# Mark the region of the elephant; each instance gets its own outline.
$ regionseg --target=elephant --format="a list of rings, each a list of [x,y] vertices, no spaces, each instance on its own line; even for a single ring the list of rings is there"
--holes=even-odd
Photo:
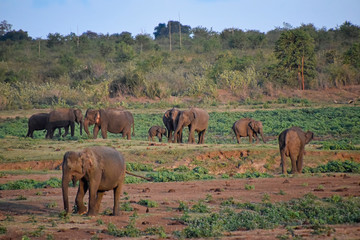
[[[163,127],[157,126],[153,126],[149,129],[148,134],[149,134],[148,139],[150,142],[150,138],[152,142],[155,135],[156,136],[157,136],[159,140],[159,142],[162,142],[162,135],[167,135],[167,129]]]
[[[114,190],[114,200],[113,215],[119,215],[119,205],[120,197],[126,173],[134,176],[143,178],[147,180],[152,180],[145,177],[139,176],[126,171],[126,165],[123,155],[114,148],[103,146],[88,147],[79,152],[71,151],[66,152],[63,157],[62,168],[62,193],[65,212],[70,213],[68,192],[69,182],[72,181],[74,186],[79,179],[79,185],[75,201],[78,214],[84,214],[87,210],[84,204],[83,199],[88,189],[89,191],[89,201],[87,214],[91,216],[99,213],[100,204],[105,191]]]
[[[176,129],[178,122],[179,117],[181,112],[180,110],[176,108],[171,108],[173,109],[168,110],[164,113],[163,120],[163,122],[167,130],[168,143],[169,142],[174,141],[172,142],[182,143],[182,128],[179,132],[176,139],[172,140],[173,138],[172,134]]]
[[[302,173],[303,162],[303,158],[305,145],[309,143],[314,137],[314,133],[310,131],[304,132],[300,127],[292,127],[285,130],[280,134],[278,139],[281,158],[282,173],[286,175],[286,157],[290,157],[291,161],[292,167],[291,173],[295,174],[296,173]]]
[[[80,124],[80,135],[82,135],[82,131],[83,117],[82,111],[80,109],[66,108],[62,108],[60,109],[54,110],[49,113],[49,120],[46,128],[47,130],[46,138],[53,138],[53,134],[55,129],[58,128],[63,127],[65,128],[65,132],[63,135],[64,138],[68,133],[68,129],[70,125],[71,131],[71,135],[73,138],[74,134],[75,126],[75,122],[79,124]]]
[[[188,144],[189,143],[195,143],[195,139],[194,134],[195,131],[198,132],[198,144],[203,144],[204,142],[204,138],[206,130],[207,130],[209,118],[209,114],[204,110],[199,108],[191,108],[188,110],[182,111],[179,116],[178,123],[174,133],[174,138],[175,140],[184,127],[188,126],[189,130]]]
[[[28,131],[26,137],[30,137],[33,138],[33,132],[36,130],[46,130],[46,129],[48,122],[49,117],[49,113],[36,113],[38,114],[33,114],[28,120]],[[59,128],[59,135],[61,135],[61,128]]]
[[[89,135],[90,134],[88,128],[89,125],[95,124],[93,131],[93,137],[96,139],[100,128],[103,139],[107,139],[107,131],[114,133],[122,133],[123,137],[127,136],[127,139],[130,140],[131,138],[131,127],[133,127],[133,131],[132,135],[135,136],[134,120],[133,116],[131,112],[113,108],[109,108],[107,109],[102,109],[96,110],[92,109],[88,109],[85,115],[84,122],[84,128],[85,132]]]
[[[252,137],[256,138],[256,143],[259,143],[259,139],[257,135],[258,134],[260,134],[264,143],[266,143],[265,138],[263,134],[263,126],[261,121],[257,121],[253,119],[249,118],[244,118],[237,121],[233,124],[232,129],[236,135],[237,143],[241,143],[241,137],[244,137],[249,136],[249,142],[252,143]]]

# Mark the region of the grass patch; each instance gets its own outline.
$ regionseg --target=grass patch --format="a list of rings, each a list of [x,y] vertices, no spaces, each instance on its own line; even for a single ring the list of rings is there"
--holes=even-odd
[[[329,198],[320,199],[311,194],[306,194],[302,199],[295,199],[288,202],[271,203],[267,201],[260,203],[236,203],[233,198],[222,202],[223,208],[217,213],[212,213],[205,216],[197,217],[198,216],[182,218],[188,226],[180,233],[184,237],[190,238],[199,237],[216,237],[220,236],[227,231],[236,231],[239,229],[253,230],[254,229],[271,229],[280,226],[317,225],[323,226],[327,224],[334,224],[357,223],[360,218],[360,198],[356,197],[343,198],[339,196],[335,195]],[[242,210],[240,212],[231,210],[232,206]]]

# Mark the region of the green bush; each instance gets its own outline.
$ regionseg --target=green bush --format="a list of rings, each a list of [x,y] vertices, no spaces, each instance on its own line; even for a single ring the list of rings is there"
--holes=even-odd
[[[304,167],[303,172],[304,173],[323,173],[332,172],[351,173],[360,173],[360,163],[355,162],[347,160],[345,161],[329,161],[327,164],[318,166],[314,168],[308,167]]]

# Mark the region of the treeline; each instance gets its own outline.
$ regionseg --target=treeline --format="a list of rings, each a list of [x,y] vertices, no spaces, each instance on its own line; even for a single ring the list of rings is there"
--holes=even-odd
[[[297,28],[293,28],[288,24],[265,33],[256,30],[226,29],[219,33],[203,27],[192,28],[175,21],[160,24],[154,28],[154,37],[148,34],[139,34],[135,36],[128,32],[110,35],[88,31],[78,36],[74,33],[64,36],[58,33],[49,33],[46,39],[33,39],[23,30],[12,30],[12,25],[2,20],[0,27],[0,109],[37,108],[59,105],[80,106],[106,105],[109,98],[121,95],[143,96],[164,99],[170,96],[202,96],[206,99],[216,99],[218,89],[224,89],[237,96],[240,100],[259,98],[263,95],[275,95],[276,89],[286,87],[297,89],[319,89],[360,83],[360,27],[347,22],[338,27],[329,29],[318,29],[312,24],[304,24]]]

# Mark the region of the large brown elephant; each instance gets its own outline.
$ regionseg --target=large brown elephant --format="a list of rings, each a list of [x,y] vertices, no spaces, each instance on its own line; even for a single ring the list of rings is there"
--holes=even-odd
[[[70,180],[72,181],[74,186],[79,179],[79,185],[75,201],[77,207],[77,211],[80,215],[86,213],[87,209],[84,204],[83,199],[88,189],[89,193],[88,215],[95,215],[99,213],[100,205],[102,199],[105,191],[114,190],[114,198],[113,215],[119,215],[119,204],[121,192],[125,177],[125,173],[148,180],[152,180],[126,171],[126,166],[124,158],[121,153],[114,149],[114,148],[102,146],[88,147],[79,152],[69,151],[64,154],[62,166],[62,191],[64,207],[66,213],[70,213],[68,189]]]
[[[88,109],[85,115],[84,124],[84,129],[87,134],[90,135],[88,128],[89,125],[95,124],[93,131],[93,137],[96,138],[100,129],[101,129],[102,138],[107,139],[107,131],[114,133],[122,133],[123,137],[127,137],[129,141],[131,138],[131,127],[133,127],[133,131],[132,135],[135,136],[134,121],[133,115],[130,113],[132,112],[111,108],[106,109],[99,109],[101,110]]]
[[[38,114],[33,114],[28,120],[28,131],[26,137],[30,137],[33,138],[33,132],[36,130],[46,130],[47,125],[49,120],[49,113],[36,113]],[[59,128],[59,135],[61,135],[61,128]]]
[[[173,132],[176,130],[178,122],[179,117],[181,112],[180,110],[176,108],[171,108],[173,109],[168,110],[164,113],[163,120],[163,122],[167,130],[168,143],[169,142],[171,142],[173,138]],[[182,128],[179,132],[179,133],[174,141],[174,142],[181,143],[182,143]]]
[[[46,128],[47,130],[46,138],[53,138],[54,130],[57,128],[65,127],[65,132],[62,137],[65,137],[68,133],[68,128],[70,125],[71,133],[72,138],[74,135],[75,126],[75,122],[79,124],[80,124],[80,135],[82,135],[83,115],[81,110],[79,109],[67,108],[60,108],[62,109],[57,109],[50,112],[49,114],[49,118],[48,123]]]
[[[286,157],[290,157],[291,159],[292,168],[291,173],[302,173],[303,162],[303,158],[305,146],[307,144],[314,138],[314,134],[310,131],[304,132],[301,128],[297,127],[292,127],[285,130],[280,134],[278,139],[281,158],[282,172],[284,174],[286,174]]]
[[[188,110],[182,111],[179,116],[178,124],[174,133],[174,138],[175,140],[184,127],[188,126],[189,130],[188,144],[189,143],[195,143],[195,136],[194,138],[195,131],[198,132],[198,144],[203,144],[204,142],[204,138],[206,130],[207,130],[209,118],[209,114],[204,110],[199,108],[191,108]]]
[[[240,143],[241,141],[241,137],[249,137],[249,142],[252,143],[252,140],[253,136],[256,140],[256,143],[260,142],[259,141],[257,134],[260,134],[264,143],[266,143],[263,133],[263,127],[262,122],[249,118],[244,118],[239,120],[234,123],[232,129],[234,132],[236,136],[237,142]]]

